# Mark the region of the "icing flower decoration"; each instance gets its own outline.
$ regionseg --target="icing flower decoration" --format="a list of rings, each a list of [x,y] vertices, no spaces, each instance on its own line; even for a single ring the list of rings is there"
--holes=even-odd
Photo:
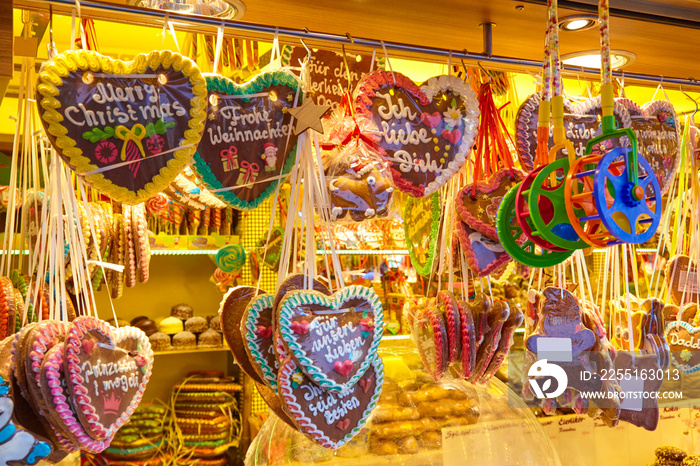
[[[458,108],[454,107],[449,107],[444,113],[443,111],[444,120],[447,126],[451,128],[454,128],[458,126],[462,117],[462,115]]]
[[[607,139],[593,146],[591,153],[599,155],[603,155],[610,151],[612,148],[613,143],[611,139]]]
[[[98,161],[102,163],[107,164],[114,162],[116,159],[118,154],[118,150],[116,146],[113,142],[106,140],[102,140],[95,149],[95,156]]]
[[[134,359],[138,367],[142,367],[146,366],[147,362],[145,357],[143,355],[139,354]]]
[[[300,386],[303,381],[303,375],[299,369],[298,369],[292,374],[291,379],[292,383],[291,384],[294,389],[298,388]]]
[[[372,318],[367,317],[360,320],[360,327],[364,338],[367,338],[374,329],[374,323]]]
[[[680,353],[680,357],[682,361],[687,362],[692,358],[692,354],[690,350],[686,349],[685,349]]]

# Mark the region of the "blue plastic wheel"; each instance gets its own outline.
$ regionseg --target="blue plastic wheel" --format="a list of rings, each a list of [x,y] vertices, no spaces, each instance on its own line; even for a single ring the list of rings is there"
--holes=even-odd
[[[638,180],[637,185],[630,179],[629,168],[629,148],[617,147],[603,157],[597,167],[597,171],[594,178],[594,199],[600,218],[607,230],[621,242],[638,244],[647,242],[653,237],[660,223],[662,212],[662,202],[660,185],[657,178],[650,165],[642,155],[638,155]]]

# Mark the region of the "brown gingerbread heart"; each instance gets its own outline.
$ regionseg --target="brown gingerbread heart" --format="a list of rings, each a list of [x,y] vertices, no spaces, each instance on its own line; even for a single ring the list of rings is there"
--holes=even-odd
[[[82,316],[75,319],[72,323],[65,341],[65,368],[67,385],[78,419],[87,433],[95,440],[106,440],[127,422],[140,402],[151,374],[153,359],[153,353],[147,336],[140,330],[134,327],[113,328],[105,322],[91,316]]]
[[[691,373],[700,370],[700,327],[695,327],[686,322],[679,321],[675,321],[667,324],[665,332],[665,336],[671,352],[672,361],[677,368],[685,373]]]
[[[406,76],[396,72],[376,71],[365,76],[358,85],[356,92],[356,109],[360,114],[371,115],[382,136],[379,146],[385,153],[384,157],[390,164],[391,174],[397,188],[413,197],[427,196],[440,188],[465,164],[477,131],[478,119],[478,105],[473,91],[465,82],[455,76],[441,76],[431,78],[419,87]]]
[[[247,375],[260,384],[265,384],[264,378],[261,377],[254,368],[249,359],[246,350],[241,325],[245,311],[249,303],[258,295],[265,292],[255,287],[245,286],[239,286],[230,289],[223,298],[220,304],[219,313],[223,333],[227,343],[235,359],[239,366]]]
[[[415,343],[426,370],[435,381],[439,381],[446,372],[449,366],[448,339],[446,325],[442,313],[435,307],[427,307],[418,310],[413,319],[413,323],[411,328],[412,338]]]
[[[349,441],[361,431],[377,402],[382,390],[384,376],[382,359],[374,354],[369,370],[364,373],[357,383],[343,393],[324,391],[308,378],[291,357],[282,364],[279,374],[278,383],[280,394],[288,412],[292,415],[300,431],[325,448],[337,449]]]

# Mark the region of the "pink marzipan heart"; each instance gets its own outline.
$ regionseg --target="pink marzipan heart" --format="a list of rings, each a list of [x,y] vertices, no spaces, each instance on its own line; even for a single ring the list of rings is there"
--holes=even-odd
[[[442,137],[448,141],[453,144],[456,144],[461,138],[461,132],[459,129],[455,129],[451,131],[444,129],[442,133]]]
[[[367,393],[368,390],[371,384],[371,381],[368,379],[361,379],[359,383],[364,392]]]
[[[433,128],[437,127],[441,120],[441,117],[439,112],[435,112],[432,114],[425,112],[421,114],[421,121],[426,124],[432,128]]]
[[[258,326],[257,333],[260,337],[265,338],[271,338],[272,336],[272,327],[270,326],[267,327],[263,326]]]
[[[336,425],[340,430],[345,431],[349,427],[350,421],[348,418],[344,418],[343,420],[338,421],[338,423]]]
[[[353,367],[353,363],[349,360],[344,360],[346,361],[336,361],[334,364],[334,370],[344,376],[346,376],[349,374]]]
[[[308,330],[309,325],[307,321],[296,321],[292,323],[290,327],[294,333],[301,335],[306,334]]]

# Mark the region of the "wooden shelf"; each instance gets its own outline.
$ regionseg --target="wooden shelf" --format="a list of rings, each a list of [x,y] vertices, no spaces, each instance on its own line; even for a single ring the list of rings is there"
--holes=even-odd
[[[220,346],[222,347],[204,348],[182,349],[163,351],[154,351],[154,355],[164,355],[185,354],[202,353],[215,352],[230,351],[229,346]]]

